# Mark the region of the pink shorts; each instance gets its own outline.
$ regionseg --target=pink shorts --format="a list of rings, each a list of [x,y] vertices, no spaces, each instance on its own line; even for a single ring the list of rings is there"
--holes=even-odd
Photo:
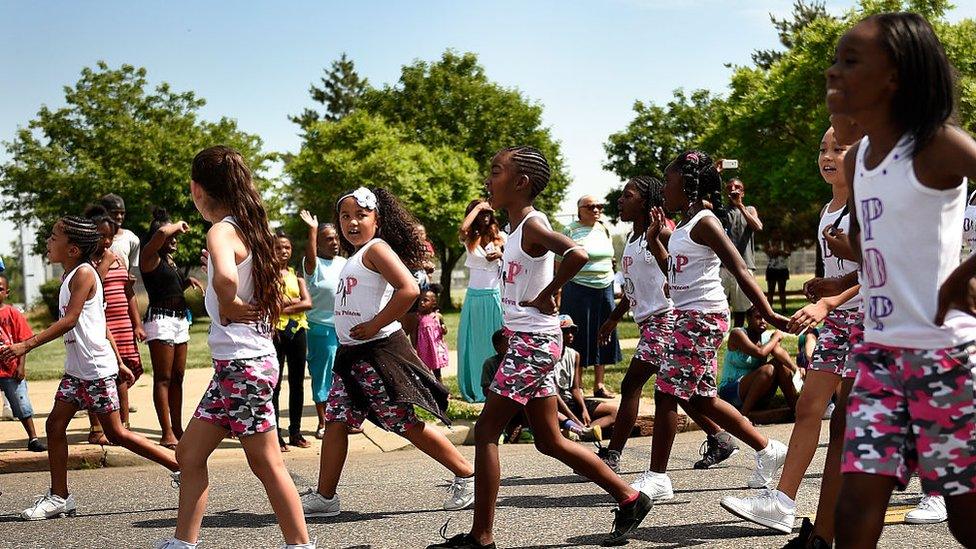
[[[423,422],[417,416],[412,405],[396,402],[392,400],[380,376],[369,362],[361,361],[352,365],[351,372],[358,381],[359,389],[368,401],[368,410],[357,407],[349,394],[342,377],[338,375],[334,376],[333,383],[326,402],[325,418],[327,422],[341,422],[354,429],[359,429],[368,416],[383,429],[401,435]]]
[[[510,347],[500,364],[489,389],[524,406],[529,400],[552,396],[558,393],[555,377],[555,365],[562,353],[562,332],[537,333],[513,332],[506,330]]]
[[[863,313],[858,309],[846,310],[835,309],[826,318],[819,334],[809,369],[835,374],[845,379],[854,379],[858,369],[853,362],[848,360],[852,347],[863,339]]]
[[[56,393],[55,400],[71,404],[82,410],[86,410],[96,414],[107,414],[120,409],[116,376],[112,376],[91,380],[85,380],[66,374],[62,378]]]
[[[670,310],[665,312],[650,316],[638,325],[640,336],[634,355],[635,359],[651,364],[657,365],[666,357],[673,338],[674,324],[674,312]]]
[[[842,473],[864,473],[894,477],[903,489],[913,472],[918,472],[925,493],[952,496],[976,492],[976,361],[976,342],[951,348],[928,350],[893,348],[863,342],[852,351],[859,371],[848,404]]]
[[[695,396],[710,397],[717,396],[716,376],[717,372],[717,350],[722,343],[729,326],[729,316],[727,312],[705,312],[689,310],[675,310],[675,320],[673,336],[667,359],[661,367],[656,380],[656,389],[664,393],[672,395],[682,400],[688,400]]]
[[[195,412],[193,417],[223,427],[236,436],[241,437],[274,430],[277,426],[272,399],[273,391],[279,376],[279,367],[275,354],[262,357],[228,360],[213,360],[214,375]]]

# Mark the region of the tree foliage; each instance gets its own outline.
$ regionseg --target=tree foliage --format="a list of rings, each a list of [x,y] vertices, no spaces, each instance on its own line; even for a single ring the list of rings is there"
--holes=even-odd
[[[468,201],[483,194],[482,181],[491,158],[498,149],[514,145],[532,145],[545,152],[553,171],[549,186],[537,202],[540,208],[556,212],[569,182],[559,146],[542,122],[542,106],[525,98],[518,90],[506,88],[490,80],[473,53],[462,54],[448,50],[435,62],[417,61],[403,67],[397,83],[379,88],[367,87],[356,104],[356,110],[342,119],[315,123],[307,128],[300,154],[288,160],[286,172],[292,180],[281,195],[293,208],[312,208],[321,218],[332,216],[332,202],[341,190],[363,183],[390,187],[425,225],[440,259],[442,285],[447,289],[442,295],[442,305],[450,305],[450,274],[464,250],[456,235]]]
[[[791,16],[781,19],[776,18],[773,14],[769,15],[772,25],[777,29],[781,45],[788,49],[793,47],[796,35],[813,21],[822,18],[830,17],[826,9],[826,3],[822,0],[815,0],[809,3],[804,0],[795,0]],[[773,63],[782,58],[783,52],[775,50],[757,50],[752,55],[752,59],[755,65],[763,69],[769,69]]]
[[[323,120],[336,121],[352,112],[363,94],[368,88],[368,80],[359,76],[355,68],[354,62],[343,52],[338,60],[334,61],[331,66],[320,79],[321,85],[311,84],[309,90],[312,100],[324,107],[324,112],[306,108],[301,114],[288,117],[305,131],[316,122]]]
[[[950,4],[942,0],[862,0],[859,6],[836,18],[819,13],[815,4],[797,3],[791,24],[780,28],[790,39],[782,41],[787,48],[767,65],[735,67],[725,94],[702,104],[702,122],[695,126],[686,125],[673,129],[674,120],[687,120],[688,99],[680,89],[665,107],[637,102],[634,121],[623,131],[610,137],[607,143],[608,167],[624,180],[636,173],[657,173],[670,159],[659,151],[672,151],[675,141],[699,146],[718,158],[735,158],[741,162],[735,175],[743,179],[747,188],[747,202],[756,205],[766,226],[765,234],[778,233],[793,243],[812,242],[820,209],[830,196],[829,186],[820,178],[816,163],[820,139],[829,124],[824,100],[825,70],[830,65],[838,37],[866,15],[888,11],[914,11],[925,15],[932,23],[960,77],[959,121],[971,134],[976,128],[976,22],[967,20],[949,24],[943,17]],[[680,140],[666,134],[679,131]]]
[[[26,223],[36,219],[48,229],[61,215],[81,214],[85,207],[109,192],[125,198],[127,209],[126,227],[143,236],[148,229],[153,206],[164,206],[175,219],[188,220],[192,230],[182,237],[178,259],[185,264],[196,264],[204,241],[205,227],[191,200],[188,183],[192,158],[201,148],[220,143],[234,147],[242,153],[258,177],[263,171],[267,157],[261,153],[261,139],[238,129],[235,121],[224,117],[214,123],[199,119],[197,112],[206,103],[191,92],[173,92],[166,82],[149,91],[145,69],[126,65],[112,70],[102,61],[94,68],[83,68],[80,79],[73,87],[65,86],[65,106],[58,109],[42,106],[33,120],[18,130],[14,141],[5,144],[11,159],[0,168],[1,210],[16,223]],[[42,250],[46,229],[38,232],[35,250]]]

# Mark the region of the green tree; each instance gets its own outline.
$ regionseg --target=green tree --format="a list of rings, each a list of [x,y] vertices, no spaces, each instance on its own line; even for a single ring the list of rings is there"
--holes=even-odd
[[[73,87],[65,86],[65,106],[55,110],[43,105],[33,120],[18,130],[14,140],[5,144],[10,160],[0,168],[0,210],[17,224],[39,219],[42,227],[49,227],[62,215],[79,214],[106,193],[117,193],[125,199],[127,208],[126,226],[142,236],[147,232],[153,206],[164,206],[175,219],[188,220],[192,230],[182,237],[178,259],[184,265],[196,264],[204,241],[205,227],[191,200],[188,185],[192,158],[200,149],[216,144],[226,144],[239,150],[249,162],[259,184],[268,157],[261,152],[261,139],[238,129],[235,120],[222,118],[214,122],[201,120],[197,113],[206,101],[190,92],[173,92],[165,82],[149,90],[145,69],[126,65],[112,70],[102,61],[94,68],[83,68],[79,81]],[[42,250],[45,231],[40,230],[35,245],[37,251]]]
[[[360,77],[355,68],[354,62],[343,52],[338,60],[334,61],[329,69],[325,71],[325,76],[320,78],[321,86],[310,85],[309,92],[313,101],[325,107],[323,114],[316,110],[307,108],[300,114],[296,116],[289,116],[290,120],[306,130],[317,121],[324,120],[335,121],[351,113],[369,86],[367,79]]]
[[[824,0],[815,0],[809,3],[804,0],[795,0],[791,17],[779,19],[772,14],[769,15],[771,22],[778,32],[781,44],[788,49],[793,47],[795,35],[816,19],[829,17]],[[782,58],[783,52],[775,50],[757,50],[752,55],[752,60],[756,66],[768,70],[774,63]]]
[[[708,103],[707,121],[686,133],[685,143],[698,145],[718,158],[740,159],[740,169],[734,174],[743,179],[747,187],[747,202],[757,206],[766,226],[765,234],[777,232],[790,242],[812,242],[821,206],[829,199],[830,190],[820,177],[816,164],[820,139],[828,124],[828,115],[824,104],[825,70],[830,64],[838,38],[859,20],[870,14],[888,11],[914,11],[922,14],[931,21],[959,75],[960,98],[959,121],[970,133],[976,131],[976,22],[969,20],[949,24],[944,17],[951,4],[943,0],[862,0],[859,6],[838,18],[820,14],[815,4],[797,3],[791,24],[779,28],[788,39],[783,39],[785,50],[765,65],[735,67],[725,95]],[[656,142],[668,143],[670,129],[660,120],[679,116],[681,109],[670,106],[684,102],[683,95],[677,94],[667,108],[646,105],[626,130],[608,138],[608,167],[624,179],[632,175],[638,161],[627,161],[627,153],[638,159],[651,156],[648,152]]]
[[[541,209],[557,211],[570,181],[567,173],[558,142],[553,139],[548,128],[542,125],[542,105],[529,100],[518,90],[504,87],[491,81],[473,53],[458,53],[448,49],[437,62],[418,61],[403,67],[398,84],[368,89],[362,97],[361,107],[400,126],[409,140],[432,148],[445,147],[468,156],[486,173],[492,155],[499,149],[514,145],[530,145],[538,148],[547,156],[552,172],[551,183],[536,203]],[[457,225],[461,219],[454,219],[451,224]]]
[[[477,164],[466,155],[443,146],[431,147],[412,142],[401,128],[387,123],[382,117],[359,110],[336,122],[321,121],[311,126],[300,151],[284,168],[289,177],[282,190],[282,196],[296,208],[305,208],[317,214],[321,220],[330,219],[334,216],[334,203],[342,193],[360,186],[382,186],[393,192],[427,229],[428,236],[436,248],[442,267],[442,281],[447,290],[442,295],[442,302],[445,307],[450,305],[450,270],[464,251],[459,242],[457,229],[467,203],[479,194],[480,182]],[[295,219],[287,222],[296,236],[304,230]]]

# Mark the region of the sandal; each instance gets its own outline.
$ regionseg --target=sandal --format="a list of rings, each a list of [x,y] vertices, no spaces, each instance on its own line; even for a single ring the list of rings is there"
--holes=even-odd
[[[100,446],[112,445],[108,440],[104,434],[103,430],[100,428],[98,429],[91,429],[89,433],[88,439],[88,443],[94,445],[102,445]]]
[[[289,452],[290,450],[287,445],[283,439],[279,438],[279,444],[281,453],[282,452]]]
[[[309,442],[300,434],[290,435],[289,440],[289,444],[296,447],[301,448],[307,448],[311,447],[311,443]]]
[[[315,434],[315,438],[321,441],[324,437],[325,431],[325,427],[323,426],[319,426],[316,430]]]
[[[177,447],[178,443],[164,443],[160,442],[160,446],[161,446],[167,449],[175,451]]]
[[[606,399],[610,399],[616,396],[604,387],[599,388],[594,390],[593,395],[594,398]]]

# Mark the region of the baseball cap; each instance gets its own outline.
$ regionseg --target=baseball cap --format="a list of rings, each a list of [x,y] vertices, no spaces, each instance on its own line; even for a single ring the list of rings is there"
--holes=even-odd
[[[570,316],[565,314],[563,314],[558,316],[560,327],[561,329],[566,330],[574,330],[578,329]]]

